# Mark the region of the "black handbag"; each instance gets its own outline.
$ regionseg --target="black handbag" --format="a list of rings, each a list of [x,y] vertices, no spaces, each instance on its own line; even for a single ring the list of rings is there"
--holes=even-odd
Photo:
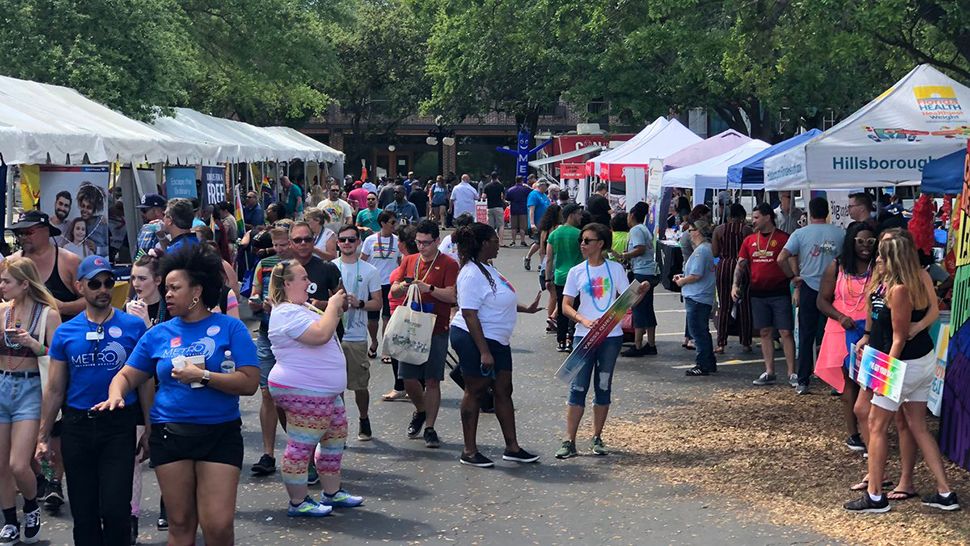
[[[464,391],[465,387],[464,378],[456,356],[453,351],[449,350],[446,359],[446,364],[450,370],[448,375],[456,385]],[[481,411],[487,413],[494,413],[494,391],[491,385],[482,394],[479,400]]]

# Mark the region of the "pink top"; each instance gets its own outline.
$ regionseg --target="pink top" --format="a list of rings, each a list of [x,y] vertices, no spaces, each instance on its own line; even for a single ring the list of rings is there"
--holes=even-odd
[[[837,277],[834,295],[833,307],[838,311],[856,321],[865,320],[867,311],[866,285],[870,278],[868,274],[862,277],[847,274],[840,269]]]
[[[361,188],[356,188],[348,193],[348,201],[355,201],[358,209],[363,209],[367,208],[367,200],[368,190]]]

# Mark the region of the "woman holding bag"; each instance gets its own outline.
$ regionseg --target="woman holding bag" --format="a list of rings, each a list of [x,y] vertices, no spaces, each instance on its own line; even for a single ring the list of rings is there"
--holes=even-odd
[[[530,306],[518,304],[515,288],[489,262],[497,257],[500,241],[494,229],[486,224],[476,223],[455,231],[454,238],[462,267],[458,275],[457,286],[459,312],[452,318],[450,335],[451,345],[456,351],[465,385],[461,406],[461,417],[464,441],[464,449],[460,457],[461,464],[479,467],[493,467],[494,463],[478,451],[476,440],[481,397],[490,385],[494,387],[495,413],[500,425],[506,445],[502,460],[524,463],[533,463],[540,458],[519,447],[516,436],[514,408],[512,401],[512,356],[509,343],[516,321],[518,312],[533,314],[539,310],[540,291]]]

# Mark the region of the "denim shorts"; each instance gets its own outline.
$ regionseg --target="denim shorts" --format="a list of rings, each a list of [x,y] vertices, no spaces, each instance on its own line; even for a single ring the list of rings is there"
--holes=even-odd
[[[276,359],[271,349],[271,343],[266,334],[262,332],[259,332],[255,341],[260,370],[259,386],[263,388],[268,387],[268,379],[269,375],[276,363]]]
[[[450,332],[451,345],[457,355],[462,374],[467,377],[487,377],[482,373],[481,362],[481,354],[470,333],[458,327],[451,327]],[[510,346],[502,344],[498,341],[486,338],[485,340],[494,359],[494,370],[512,372],[512,356]]]
[[[615,336],[607,338],[593,351],[586,357],[582,366],[571,382],[567,405],[584,407],[591,380],[594,387],[594,404],[598,406],[608,406],[611,402],[611,387],[616,361],[622,346],[623,336]],[[575,347],[581,347],[583,337],[575,337],[574,341]]]
[[[39,374],[35,376],[26,378],[21,376],[4,375],[0,374],[0,424],[8,424],[21,421],[40,420],[41,410],[41,396],[42,392]]]

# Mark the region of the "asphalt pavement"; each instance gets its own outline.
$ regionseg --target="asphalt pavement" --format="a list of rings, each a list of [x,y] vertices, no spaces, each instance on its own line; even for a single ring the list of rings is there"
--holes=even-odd
[[[728,496],[712,496],[687,485],[668,485],[656,476],[638,475],[636,480],[629,480],[630,455],[615,453],[599,458],[588,453],[589,437],[578,437],[580,456],[563,462],[554,458],[564,426],[564,407],[568,388],[553,377],[565,355],[555,352],[555,337],[544,332],[545,311],[532,315],[520,314],[512,342],[517,426],[520,445],[542,457],[539,463],[524,465],[502,461],[502,436],[493,415],[482,415],[479,434],[480,451],[496,461],[495,469],[481,469],[460,465],[461,435],[458,407],[462,391],[446,379],[437,429],[443,443],[440,449],[427,449],[422,441],[407,439],[405,432],[413,407],[407,402],[381,402],[380,397],[392,384],[390,368],[373,359],[371,384],[373,441],[357,442],[357,409],[348,402],[349,440],[343,463],[344,488],[367,499],[362,507],[336,511],[334,515],[318,520],[286,518],[286,495],[278,475],[252,478],[248,468],[262,453],[258,420],[259,396],[242,399],[244,440],[246,445],[245,466],[240,480],[235,530],[237,544],[271,544],[276,545],[401,543],[424,544],[562,544],[576,542],[622,544],[761,544],[828,543],[832,541],[807,530],[772,525]],[[655,298],[658,315],[658,357],[621,358],[616,368],[611,419],[631,419],[659,403],[649,395],[658,388],[703,403],[703,391],[695,378],[685,378],[683,370],[692,365],[693,353],[681,349],[685,315],[678,295],[659,288]],[[538,287],[536,268],[526,273],[521,262],[526,249],[502,249],[496,265],[517,289],[522,303],[530,303]],[[165,544],[166,534],[155,530],[159,494],[153,473],[145,467],[140,544]],[[750,382],[761,368],[747,355],[731,357],[735,365],[723,366],[715,381]],[[42,537],[52,544],[72,544],[68,506],[57,517],[45,516]],[[286,441],[281,429],[277,439],[277,465]],[[603,440],[610,444],[608,421]]]

